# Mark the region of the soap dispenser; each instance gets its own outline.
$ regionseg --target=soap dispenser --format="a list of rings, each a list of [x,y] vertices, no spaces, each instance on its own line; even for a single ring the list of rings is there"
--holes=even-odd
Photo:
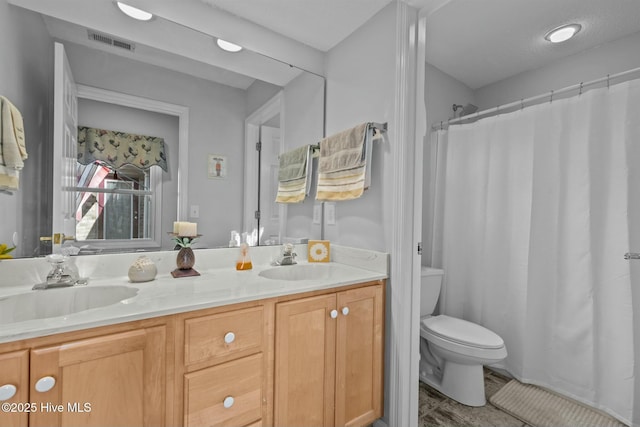
[[[249,245],[246,243],[242,243],[240,246],[240,250],[238,259],[236,265],[236,269],[240,271],[244,270],[248,270],[252,269],[252,264],[251,259],[249,255]]]

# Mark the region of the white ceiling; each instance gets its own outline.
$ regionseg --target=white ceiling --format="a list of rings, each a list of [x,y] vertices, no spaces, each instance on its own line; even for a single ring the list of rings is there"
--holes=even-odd
[[[476,89],[528,70],[539,68],[560,58],[574,54],[640,31],[640,1],[634,0],[444,0],[442,5],[430,14],[427,23],[427,62],[456,78],[471,88]],[[542,38],[548,31],[562,25],[575,22],[582,25],[582,30],[574,38],[564,43],[553,45]]]
[[[640,31],[640,1],[636,0],[405,0],[409,5],[428,11],[427,40],[427,61],[472,88],[476,89],[522,72],[541,67],[555,60]],[[271,30],[325,52],[340,42],[391,1],[387,0],[199,0],[205,3],[256,23]],[[576,38],[564,44],[553,45],[542,39],[546,32],[561,25],[574,22],[581,24],[583,28]]]
[[[126,36],[139,43],[189,58],[193,66],[183,63],[181,69],[207,65],[218,67],[217,75],[227,70],[282,85],[291,79],[293,75],[284,75],[261,54],[260,65],[248,58],[254,51],[280,60],[285,70],[290,63],[320,74],[323,70],[323,54],[340,42],[393,0],[179,0],[126,0],[132,4],[166,18],[142,25],[131,25],[132,21],[119,15],[111,0],[9,0],[9,2],[69,22],[76,22],[107,33]],[[402,0],[428,14],[426,61],[475,89],[531,69],[539,68],[555,60],[640,31],[640,0]],[[542,38],[548,30],[569,22],[578,22],[584,27],[577,37],[564,44],[552,45]],[[211,37],[221,37],[248,47],[245,55],[232,56],[209,48]],[[235,85],[246,88],[247,81]],[[170,23],[183,27],[170,29]],[[193,29],[191,37],[187,28]]]

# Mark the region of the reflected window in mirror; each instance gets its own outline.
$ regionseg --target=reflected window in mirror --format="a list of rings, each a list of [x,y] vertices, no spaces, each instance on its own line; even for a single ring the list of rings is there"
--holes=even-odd
[[[155,202],[155,193],[151,189],[156,188],[159,183],[152,182],[152,173],[148,170],[141,170],[128,164],[116,170],[101,162],[95,162],[87,166],[78,164],[78,189],[76,197],[77,204],[76,217],[76,241],[92,240],[143,239],[149,239],[155,222],[154,214],[152,208]]]

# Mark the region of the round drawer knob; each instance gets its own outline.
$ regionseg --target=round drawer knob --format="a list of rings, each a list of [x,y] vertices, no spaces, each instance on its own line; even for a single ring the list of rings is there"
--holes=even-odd
[[[55,386],[56,382],[55,378],[51,376],[47,376],[40,379],[36,382],[35,387],[36,391],[41,392],[46,392],[50,390]]]
[[[349,308],[347,307],[343,307],[342,310],[342,314],[345,315],[345,316],[349,314]]]
[[[335,310],[331,310],[330,314],[331,318],[336,319],[338,315],[338,311],[334,309]]]
[[[230,344],[234,342],[235,340],[235,334],[232,332],[227,332],[229,333],[225,334],[224,339],[226,344]]]
[[[234,399],[232,396],[228,396],[224,399],[223,404],[224,408],[231,408],[234,404]]]
[[[15,395],[17,391],[17,387],[15,385],[11,384],[7,384],[0,386],[0,401],[3,401],[11,399]]]

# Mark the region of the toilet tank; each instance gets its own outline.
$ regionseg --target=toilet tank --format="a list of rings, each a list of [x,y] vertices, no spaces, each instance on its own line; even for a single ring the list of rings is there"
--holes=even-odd
[[[421,300],[420,317],[433,314],[437,302],[440,294],[444,270],[442,270],[423,266],[421,270]]]

